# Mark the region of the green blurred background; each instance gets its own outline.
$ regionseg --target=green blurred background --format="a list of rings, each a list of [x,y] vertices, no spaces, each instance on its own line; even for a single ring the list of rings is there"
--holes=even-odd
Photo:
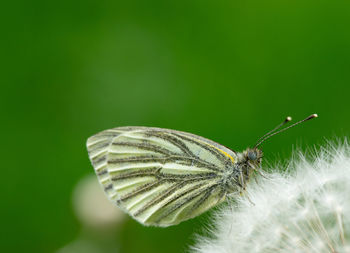
[[[82,227],[72,208],[72,191],[81,178],[93,172],[85,147],[85,140],[96,132],[113,127],[132,125],[165,127],[194,133],[211,139],[239,151],[254,143],[259,137],[289,115],[299,119],[318,112],[319,118],[272,139],[263,146],[266,164],[288,159],[296,147],[306,148],[324,144],[325,140],[350,135],[349,101],[350,89],[350,2],[338,0],[330,1],[279,1],[275,0],[231,1],[156,1],[104,1],[34,1],[8,1],[1,11],[2,35],[1,97],[2,121],[2,182],[0,187],[2,198],[2,221],[1,252],[54,252],[81,236]],[[194,232],[201,232],[210,221],[210,216],[206,215],[167,229],[145,227],[130,219],[126,220],[112,237],[119,252],[186,252],[194,239]],[[101,238],[94,238],[93,233],[88,237],[101,242]],[[100,252],[118,252],[107,249]]]

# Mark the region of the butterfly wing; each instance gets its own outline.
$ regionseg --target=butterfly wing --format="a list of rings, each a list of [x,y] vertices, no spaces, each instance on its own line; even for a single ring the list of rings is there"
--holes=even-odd
[[[89,156],[100,182],[103,186],[106,193],[114,203],[142,224],[158,226],[171,226],[198,215],[224,200],[226,191],[221,181],[225,172],[225,164],[235,162],[236,156],[234,152],[219,144],[199,136],[188,133],[166,129],[142,127],[120,127],[101,132],[89,138],[87,144]]]

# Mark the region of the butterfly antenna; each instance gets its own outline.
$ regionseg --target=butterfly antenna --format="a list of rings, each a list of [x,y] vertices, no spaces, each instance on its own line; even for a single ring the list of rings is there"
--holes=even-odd
[[[267,136],[273,132],[277,130],[284,125],[292,120],[292,119],[289,115],[284,121],[268,132],[258,139],[256,143],[258,143]],[[257,145],[254,146],[257,147]]]
[[[299,124],[314,118],[318,117],[318,115],[316,114],[312,114],[306,118],[295,123],[287,127],[275,132],[273,132],[282,126],[286,123],[288,123],[286,121],[288,118],[281,124],[273,130],[272,130],[267,134],[266,134],[261,138],[258,141],[254,148],[256,148],[260,145],[266,140],[275,135],[285,131],[286,130],[291,128]]]

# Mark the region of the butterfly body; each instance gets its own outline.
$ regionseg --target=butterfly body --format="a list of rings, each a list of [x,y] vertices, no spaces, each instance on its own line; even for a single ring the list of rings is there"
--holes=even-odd
[[[258,148],[248,149],[240,154],[208,139],[192,134],[175,130],[146,127],[120,127],[101,132],[89,138],[87,144],[90,159],[94,167],[99,180],[110,200],[138,221],[145,225],[160,226],[164,227],[177,224],[183,221],[194,217],[202,213],[225,200],[228,195],[242,193],[253,171],[258,169],[261,162],[262,153]]]

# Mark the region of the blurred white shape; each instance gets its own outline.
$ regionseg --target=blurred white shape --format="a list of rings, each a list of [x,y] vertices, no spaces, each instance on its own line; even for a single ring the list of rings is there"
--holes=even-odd
[[[217,213],[216,226],[211,231],[211,237],[201,237],[192,251],[199,253],[273,253],[301,252],[314,253],[350,253],[350,147],[346,142],[338,147],[329,146],[318,153],[314,162],[307,162],[305,158],[292,162],[289,174],[274,173],[266,176],[269,178],[260,178],[257,185],[253,179],[247,189],[250,200],[242,197],[233,208],[225,207]]]
[[[104,193],[95,175],[89,175],[79,181],[73,192],[73,206],[77,217],[80,221],[82,225],[82,230],[76,239],[57,251],[57,253],[115,253],[119,252],[118,237],[118,232],[127,216],[118,208],[110,202]]]
[[[84,226],[92,227],[90,228],[95,229],[101,229],[110,227],[114,227],[121,223],[125,219],[126,215],[117,207],[110,202],[104,193],[102,188],[99,183],[95,175],[90,175],[83,178],[77,185],[73,193],[73,204],[76,214],[78,218]]]

